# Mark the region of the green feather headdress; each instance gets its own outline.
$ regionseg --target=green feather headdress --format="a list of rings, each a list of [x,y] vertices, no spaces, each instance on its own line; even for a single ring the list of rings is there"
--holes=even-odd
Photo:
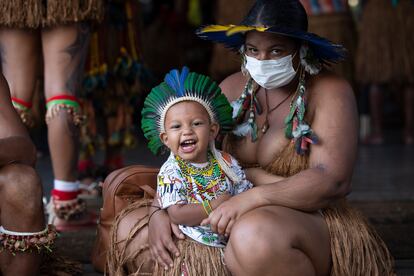
[[[227,99],[221,91],[217,83],[206,76],[192,72],[190,73],[186,66],[180,71],[176,69],[170,71],[165,77],[164,82],[153,88],[145,100],[142,112],[142,117],[141,126],[145,137],[149,140],[148,147],[155,154],[159,154],[164,145],[160,139],[159,135],[165,131],[164,126],[165,116],[169,108],[178,103],[184,101],[194,101],[200,103],[207,111],[210,117],[211,121],[219,124],[222,133],[231,131],[233,127],[232,108]]]

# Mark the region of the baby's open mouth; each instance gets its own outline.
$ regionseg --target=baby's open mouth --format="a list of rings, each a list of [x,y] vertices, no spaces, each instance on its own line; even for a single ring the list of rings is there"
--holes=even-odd
[[[188,139],[190,140],[186,140],[180,143],[180,145],[183,151],[186,152],[190,152],[194,149],[197,142],[193,139]]]

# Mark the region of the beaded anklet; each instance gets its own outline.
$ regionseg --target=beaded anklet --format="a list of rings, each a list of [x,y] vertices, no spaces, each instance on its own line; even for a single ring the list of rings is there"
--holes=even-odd
[[[20,117],[22,121],[26,126],[30,128],[34,127],[34,119],[31,111],[32,103],[26,102],[22,100],[15,97],[12,97],[12,103],[15,109]]]
[[[46,123],[48,123],[57,115],[59,111],[63,109],[71,116],[73,123],[77,126],[81,125],[85,120],[84,116],[81,114],[81,110],[79,102],[75,96],[67,95],[60,95],[49,98],[46,103],[47,110],[46,117]]]
[[[71,200],[57,200],[52,198],[49,207],[49,222],[50,224],[53,220],[53,216],[55,216],[66,221],[67,221],[78,218],[81,215],[86,212],[86,205],[85,201],[79,198],[78,198]]]
[[[14,254],[24,252],[31,252],[35,249],[37,249],[39,253],[44,249],[50,252],[52,251],[52,247],[57,236],[57,233],[54,226],[49,224],[43,231],[31,233],[32,232],[16,232],[7,230],[0,226],[0,248],[7,250],[14,255]]]

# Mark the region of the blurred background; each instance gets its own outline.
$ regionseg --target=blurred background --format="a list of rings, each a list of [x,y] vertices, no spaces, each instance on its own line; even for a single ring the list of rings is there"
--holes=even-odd
[[[82,89],[79,95],[88,120],[81,132],[81,151],[78,169],[80,179],[103,180],[106,175],[116,169],[132,164],[160,165],[165,157],[154,157],[146,148],[146,142],[140,131],[140,112],[143,100],[153,86],[159,83],[170,69],[188,66],[191,70],[210,75],[219,82],[232,73],[240,70],[240,56],[218,45],[199,39],[194,33],[199,26],[213,23],[226,24],[239,23],[252,4],[253,0],[129,0],[127,1],[108,1],[104,22],[95,26],[91,37],[89,55],[86,65]],[[402,1],[384,0],[361,1],[355,0],[301,0],[309,16],[309,30],[344,46],[348,49],[348,58],[345,62],[332,66],[332,70],[348,79],[354,88],[360,115],[360,133],[361,145],[354,175],[353,191],[349,198],[353,205],[366,214],[385,240],[396,259],[399,275],[414,275],[414,146],[412,88],[414,75],[410,78],[392,78],[376,81],[374,68],[385,73],[389,71],[395,72],[392,64],[384,66],[369,60],[367,54],[384,51],[379,48],[377,40],[382,37],[373,31],[381,19],[386,26],[394,26],[394,31],[383,31],[382,35],[399,34],[403,31],[402,23],[392,21],[397,17],[403,22],[414,16],[413,9],[406,9],[403,5],[414,5],[411,0]],[[33,105],[37,123],[30,131],[38,149],[38,166],[45,188],[45,196],[49,198],[53,180],[47,144],[47,129],[42,118],[45,114],[42,87],[42,76],[39,76],[38,87]],[[81,237],[77,234],[66,236],[74,246],[66,252],[85,264],[89,263],[89,256],[95,231],[91,229],[90,233]],[[381,1],[389,3],[387,17],[383,16]],[[394,45],[387,45],[395,55],[403,55],[402,51],[395,50]],[[410,49],[414,48],[412,41],[402,42]]]

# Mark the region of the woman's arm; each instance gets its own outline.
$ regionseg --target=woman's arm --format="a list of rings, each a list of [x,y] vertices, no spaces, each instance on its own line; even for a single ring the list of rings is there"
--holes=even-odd
[[[250,197],[255,199],[257,206],[278,205],[306,211],[314,211],[324,207],[334,200],[345,197],[351,191],[351,179],[357,151],[357,139],[358,127],[356,106],[353,91],[345,81],[334,78],[324,79],[313,88],[312,100],[308,108],[314,112],[312,127],[319,138],[319,144],[312,146],[309,159],[309,169],[303,171],[286,179],[270,185],[264,185],[248,191]]]
[[[256,186],[264,185],[274,183],[282,180],[286,178],[279,176],[271,174],[267,172],[263,169],[259,167],[255,168],[249,168],[245,169],[246,177],[246,178]]]
[[[312,127],[319,138],[319,144],[311,147],[309,168],[295,175],[267,185],[261,185],[233,197],[213,211],[207,219],[203,220],[202,224],[210,224],[213,231],[229,235],[233,224],[239,217],[250,210],[263,206],[272,205],[277,205],[310,212],[317,210],[326,206],[334,200],[345,197],[351,190],[351,178],[357,151],[357,114],[354,96],[351,87],[344,81],[335,79],[330,81],[325,81],[313,89],[318,92],[312,95],[312,104],[310,108],[315,110]]]
[[[168,213],[170,217],[172,223],[184,225],[189,226],[193,226],[200,225],[201,221],[207,217],[207,213],[206,212],[201,204],[176,204],[178,205],[173,205],[167,208]],[[210,204],[213,210],[215,209],[222,203],[230,198],[230,195],[227,193],[216,197],[218,198],[211,201],[210,200]]]

